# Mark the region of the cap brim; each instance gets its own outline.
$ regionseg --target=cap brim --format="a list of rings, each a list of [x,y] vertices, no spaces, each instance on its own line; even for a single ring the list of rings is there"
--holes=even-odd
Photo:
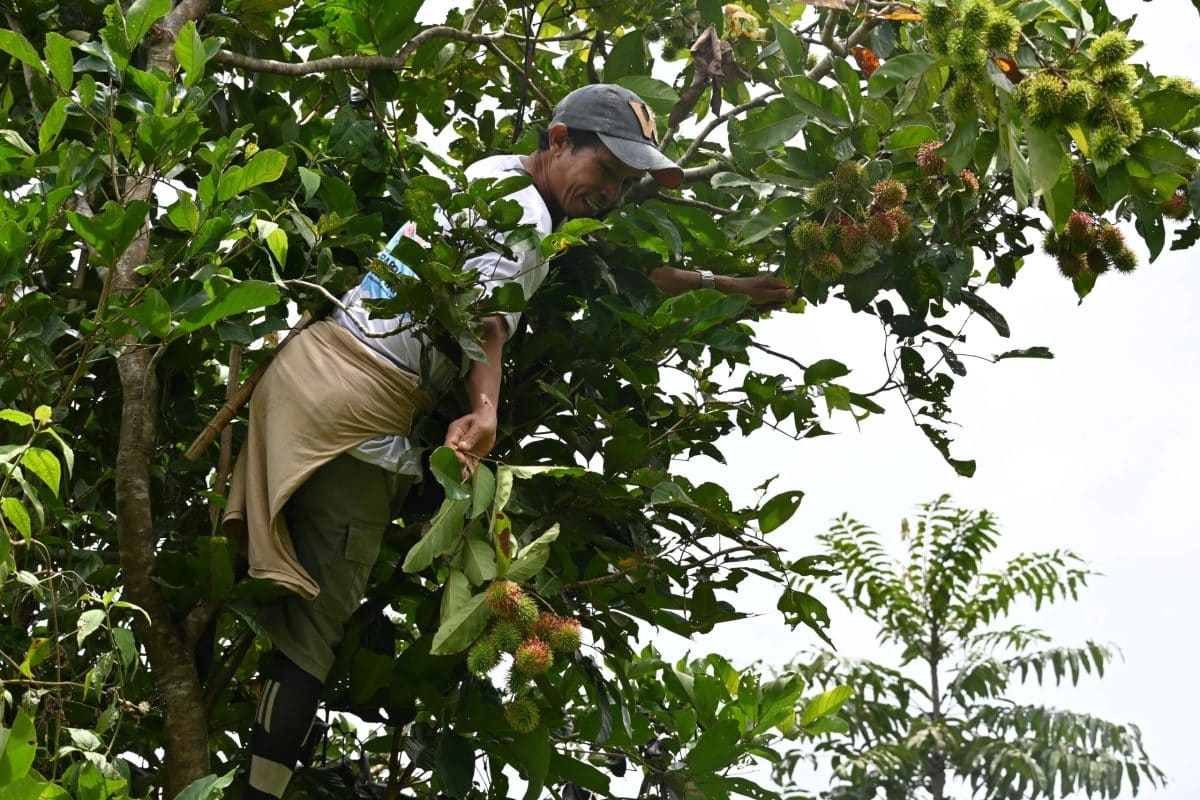
[[[683,170],[654,147],[644,143],[616,137],[603,133],[597,133],[599,138],[622,163],[635,169],[648,171],[657,183],[669,189],[678,188],[683,182]]]

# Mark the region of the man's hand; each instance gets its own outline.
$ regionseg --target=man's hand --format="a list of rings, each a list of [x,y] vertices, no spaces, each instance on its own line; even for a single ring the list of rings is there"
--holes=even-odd
[[[497,433],[497,415],[495,407],[486,395],[480,394],[473,412],[454,421],[448,427],[444,444],[454,450],[456,456],[462,465],[462,478],[464,482],[470,479],[481,458],[489,454],[495,445]]]
[[[792,302],[796,291],[782,280],[773,277],[756,275],[739,277],[729,276],[718,276],[715,288],[727,294],[742,294],[747,295],[752,305],[781,304]]]

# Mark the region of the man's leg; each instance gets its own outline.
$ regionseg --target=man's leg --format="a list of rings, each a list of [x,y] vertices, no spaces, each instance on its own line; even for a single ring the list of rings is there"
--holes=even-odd
[[[386,528],[391,518],[390,503],[398,489],[398,476],[343,454],[316,472],[292,498],[286,511],[289,528],[299,560],[321,588],[319,596],[310,602],[292,594],[260,611],[259,621],[269,633],[276,648],[272,664],[266,673],[251,742],[249,789],[245,797],[256,800],[281,797],[289,781],[317,709],[324,682],[333,663],[335,650],[349,617],[360,604]]]

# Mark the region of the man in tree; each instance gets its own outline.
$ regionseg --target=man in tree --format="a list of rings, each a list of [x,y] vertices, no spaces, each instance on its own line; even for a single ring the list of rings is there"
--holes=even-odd
[[[251,576],[270,580],[290,590],[284,598],[261,609],[260,620],[277,648],[264,684],[252,735],[248,798],[272,798],[282,796],[310,727],[346,621],[360,604],[385,531],[419,469],[407,438],[414,418],[457,378],[456,365],[420,332],[396,319],[373,319],[363,301],[392,296],[389,288],[372,274],[342,301],[333,317],[310,326],[283,350],[256,390],[251,405],[247,440],[235,470],[225,523],[247,528]],[[647,172],[662,186],[676,189],[684,180],[683,171],[658,150],[654,115],[638,95],[615,85],[595,84],[571,92],[557,106],[536,152],[528,156],[504,155],[481,160],[467,169],[468,181],[526,174],[533,182],[506,197],[522,206],[522,222],[546,237],[568,217],[600,217],[620,203],[631,184]],[[444,442],[456,452],[466,480],[495,444],[503,346],[520,315],[511,313],[482,320],[484,361],[471,361],[464,378],[472,412],[450,423]],[[747,295],[753,304],[785,303],[794,293],[782,280],[764,276],[715,278],[711,272],[661,267],[650,273],[651,280],[663,293],[676,294],[704,287]],[[508,256],[491,252],[469,259],[464,268],[476,273],[486,293],[515,282],[528,298],[546,277],[549,267],[536,249]],[[386,250],[379,257],[399,273],[411,271]],[[394,238],[417,236],[410,223]]]

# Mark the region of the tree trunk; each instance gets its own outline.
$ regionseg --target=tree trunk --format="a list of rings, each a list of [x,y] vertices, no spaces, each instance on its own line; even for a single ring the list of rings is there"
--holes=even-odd
[[[157,436],[157,382],[154,370],[154,348],[131,334],[123,337],[117,363],[122,392],[122,410],[115,470],[117,532],[123,583],[127,600],[143,608],[150,620],[135,615],[164,715],[164,773],[160,781],[167,798],[175,797],[188,784],[209,774],[208,725],[203,694],[192,649],[172,617],[170,606],[153,580],[157,554],[151,491],[150,469]],[[205,12],[209,0],[184,0],[152,30],[147,62],[171,72],[174,66],[173,47],[176,36],[188,19],[197,19]],[[150,220],[116,262],[112,287],[119,296],[137,291],[143,284],[135,269],[145,263],[149,250]],[[123,203],[150,199],[152,180],[145,176],[128,180]]]
[[[938,670],[940,659],[940,635],[936,619],[930,618],[930,648],[928,661],[930,670],[930,695],[932,700],[931,719],[931,726],[939,726],[942,718],[939,675]],[[945,753],[941,747],[935,744],[930,753],[930,788],[933,800],[945,800]]]

